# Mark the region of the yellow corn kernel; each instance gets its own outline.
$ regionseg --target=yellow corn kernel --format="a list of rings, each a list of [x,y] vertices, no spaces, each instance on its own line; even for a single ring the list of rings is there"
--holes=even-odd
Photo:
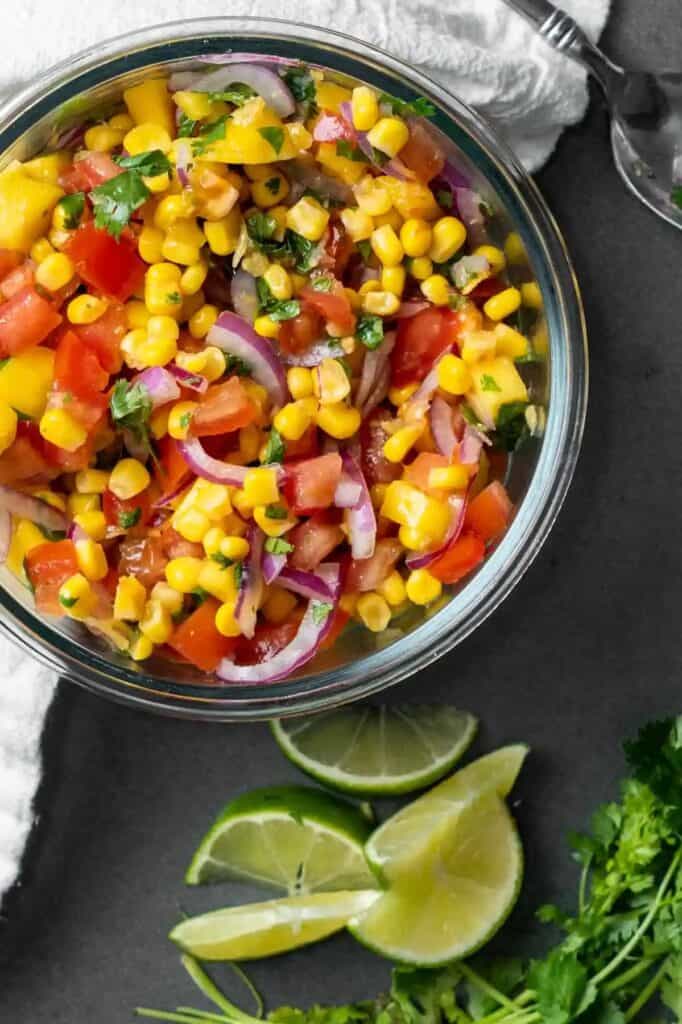
[[[266,600],[263,605],[261,610],[266,621],[273,625],[278,625],[287,620],[297,606],[298,601],[295,595],[283,588],[274,586],[270,591]]]
[[[538,310],[542,309],[543,304],[542,294],[536,280],[522,283],[520,287],[522,305],[527,307]]]
[[[64,512],[66,511],[66,501],[63,496],[47,489],[39,489],[35,490],[31,490],[32,495],[52,507]]]
[[[260,430],[255,424],[251,424],[239,430],[239,451],[246,463],[255,461],[258,457],[262,442],[262,435]]]
[[[414,393],[418,389],[418,384],[409,384],[400,388],[396,387],[391,388],[388,393],[389,401],[397,408],[404,404]]]
[[[269,315],[261,315],[256,318],[253,325],[256,333],[263,337],[274,339],[278,337],[280,330],[280,322],[273,320]]]
[[[18,422],[18,417],[16,411],[4,400],[0,399],[0,453],[6,450],[14,441],[16,437]]]
[[[314,398],[308,397],[287,404],[275,414],[273,424],[276,430],[287,440],[295,441],[300,439],[309,427],[314,423],[317,410],[317,403]]]
[[[328,435],[340,440],[347,439],[353,436],[359,428],[361,423],[361,415],[358,409],[346,405],[342,403],[335,403],[321,406],[317,415],[317,424]]]
[[[84,142],[86,150],[106,153],[110,152],[121,145],[124,137],[124,132],[117,130],[106,124],[98,124],[87,129],[84,135]]]
[[[167,583],[160,581],[153,585],[150,595],[151,599],[157,601],[172,615],[178,614],[183,609],[183,594]]]
[[[142,328],[137,328],[126,333],[121,342],[120,348],[126,363],[129,367],[136,369],[141,369],[145,368],[146,364],[143,357],[143,353],[147,338],[146,329]]]
[[[30,257],[34,262],[39,264],[45,260],[46,258],[55,253],[55,250],[48,239],[45,237],[41,237],[31,246],[30,253]]]
[[[133,458],[124,458],[118,462],[111,472],[108,483],[108,488],[119,500],[126,500],[134,497],[146,489],[150,483],[150,475],[143,463]]]
[[[100,496],[97,494],[86,494],[70,493],[67,498],[67,510],[71,518],[75,518],[75,516],[83,513],[100,510],[101,505]]]
[[[303,367],[291,367],[287,372],[287,385],[292,398],[296,400],[310,397],[313,393],[313,376],[310,369]]]
[[[400,239],[407,257],[424,257],[428,252],[432,243],[432,228],[425,220],[418,218],[409,218],[403,224],[400,230]]]
[[[447,354],[442,357],[437,365],[438,386],[450,394],[457,395],[464,395],[472,387],[472,378],[466,363],[460,358],[452,354]]]
[[[331,357],[325,357],[319,366],[314,369],[312,376],[314,393],[322,405],[342,402],[350,393],[351,387],[349,378],[342,364],[337,360]]]
[[[145,329],[151,315],[143,301],[136,299],[128,301],[125,305],[126,319],[127,325],[130,330],[139,329]]]
[[[419,423],[412,425],[402,427],[385,442],[383,448],[383,454],[390,462],[397,463],[401,463],[421,435],[424,429],[424,423]]]
[[[228,637],[233,637],[241,635],[241,629],[235,617],[236,601],[229,601],[222,604],[215,614],[215,624],[216,628],[221,635]]]
[[[192,120],[200,120],[208,118],[212,113],[212,103],[207,93],[188,91],[176,91],[172,97],[173,101],[188,118]]]
[[[263,276],[274,298],[281,301],[285,301],[291,299],[293,292],[291,277],[285,268],[276,263],[272,263],[268,268]]]
[[[175,404],[170,411],[168,422],[168,432],[170,436],[178,440],[184,440],[187,436],[190,429],[192,417],[199,403],[188,401],[183,401]]]
[[[206,560],[202,562],[197,585],[222,602],[229,603],[235,599],[237,590],[234,567],[230,566],[225,567],[213,560]]]
[[[274,504],[278,502],[280,498],[276,470],[269,468],[261,467],[247,470],[243,485],[244,497],[252,506]]]
[[[128,113],[119,113],[110,117],[108,123],[109,127],[117,131],[125,133],[132,129],[136,123]]]
[[[87,534],[89,538],[95,541],[100,542],[105,539],[107,528],[107,522],[103,512],[93,509],[74,516],[74,522]]]
[[[369,279],[362,284],[358,290],[358,295],[360,299],[371,292],[377,292],[381,290],[381,286],[380,281],[373,279]]]
[[[410,272],[415,279],[423,282],[433,275],[433,263],[427,256],[412,258],[409,266]]]
[[[461,349],[461,357],[466,364],[472,365],[483,359],[494,356],[496,351],[496,336],[493,331],[469,331],[464,334]]]
[[[72,261],[65,253],[55,252],[44,259],[36,269],[35,278],[37,283],[50,292],[55,292],[67,285],[74,275],[75,269]]]
[[[202,559],[189,556],[183,556],[171,560],[166,564],[165,573],[167,582],[173,589],[181,594],[191,593],[199,584],[199,576],[203,563]]]
[[[425,569],[415,569],[410,574],[406,582],[406,590],[407,596],[412,603],[422,606],[428,605],[439,598],[442,592],[442,583]]]
[[[490,297],[485,303],[482,310],[489,319],[497,321],[502,320],[514,313],[519,307],[521,303],[521,294],[516,287],[510,287]]]
[[[75,477],[75,483],[76,491],[80,494],[102,494],[107,490],[109,478],[109,473],[103,470],[91,469],[79,471]]]
[[[269,405],[269,398],[268,393],[265,388],[248,378],[242,378],[241,383],[248,396],[261,412]]]
[[[148,342],[159,342],[165,345],[177,342],[179,335],[179,328],[177,323],[173,318],[166,315],[151,315],[146,326]]]
[[[374,592],[369,592],[359,595],[356,604],[356,613],[366,628],[376,633],[381,632],[387,628],[391,618],[391,611],[389,605],[383,596]]]
[[[392,267],[383,267],[381,275],[381,286],[384,292],[389,292],[399,297],[402,296],[404,290],[406,277],[406,272],[403,266],[396,266]]]
[[[143,176],[143,182],[152,194],[159,194],[165,191],[169,188],[171,179],[168,172],[164,172],[160,174],[152,176]]]
[[[473,250],[473,255],[478,255],[482,256],[488,261],[491,270],[493,274],[497,274],[505,269],[506,263],[505,253],[496,246],[485,244],[479,246]]]
[[[165,236],[163,231],[157,227],[149,226],[144,226],[142,229],[138,238],[138,250],[141,257],[146,263],[150,264],[159,263],[162,259],[162,247]]]
[[[206,514],[198,509],[187,508],[175,513],[172,520],[173,528],[187,540],[196,543],[201,543],[205,534],[211,526],[210,520]]]
[[[277,173],[277,168],[271,164],[246,164],[243,169],[248,179],[253,182],[266,180],[268,178]]]
[[[329,213],[313,196],[303,196],[294,206],[290,207],[286,216],[287,227],[310,241],[319,241],[325,232],[329,219]]]
[[[23,583],[27,582],[24,562],[26,555],[35,548],[45,543],[45,537],[41,530],[30,520],[20,519],[16,524],[5,563],[8,569]]]
[[[51,245],[56,249],[61,249],[68,243],[72,235],[71,231],[60,229],[53,227],[48,234],[48,239]],[[60,209],[57,206],[55,210]]]
[[[496,340],[496,353],[500,355],[504,355],[514,359],[518,359],[527,355],[530,349],[528,339],[518,331],[503,323],[498,323],[495,328],[493,333]]]
[[[230,535],[223,538],[220,543],[219,548],[221,554],[226,558],[232,561],[239,561],[245,559],[249,553],[250,549],[249,542],[243,537]]]
[[[180,193],[168,195],[159,201],[154,212],[154,227],[164,234],[176,221],[190,218],[195,211],[195,206],[191,195],[187,190]]]
[[[163,644],[169,639],[173,630],[173,622],[169,612],[158,600],[149,600],[146,604],[142,617],[139,622],[140,632],[154,644]]]
[[[265,179],[254,181],[251,186],[251,195],[253,200],[256,205],[262,208],[268,208],[282,202],[287,196],[289,192],[289,184],[286,178],[281,174],[275,171],[271,176]]]
[[[169,135],[174,134],[175,126],[174,108],[168,88],[168,79],[163,77],[150,78],[146,77],[141,83],[124,90],[123,98],[131,118],[138,124],[151,124],[163,127]],[[146,149],[159,147],[145,146]]]
[[[351,106],[353,125],[358,131],[367,132],[373,128],[379,119],[379,106],[376,91],[366,86],[357,86],[352,90]]]
[[[270,510],[268,506],[256,506],[253,510],[253,518],[267,536],[272,537],[280,537],[295,526],[298,521],[289,512],[286,519],[273,518],[269,513]]]
[[[127,651],[128,655],[136,662],[147,660],[153,654],[154,646],[152,641],[146,635],[140,634],[133,638]]]
[[[404,603],[406,599],[406,589],[404,580],[398,571],[394,570],[379,587],[378,591],[391,607],[398,607]]]
[[[214,526],[209,529],[203,538],[202,543],[205,553],[209,557],[220,553],[220,545],[222,541],[226,536],[225,532],[220,526]]]
[[[125,337],[120,347],[125,354],[128,365],[135,365],[128,356],[132,356],[132,360],[137,360],[137,367],[141,368],[157,366],[164,366],[177,355],[177,341],[166,334],[153,335],[151,333],[140,343],[133,346],[132,351],[125,343]],[[171,319],[166,317],[150,317],[148,328],[155,319]]]
[[[359,209],[345,208],[341,213],[341,220],[348,235],[355,242],[369,239],[374,229],[374,222],[371,216],[367,213]]]
[[[208,271],[208,265],[204,262],[199,262],[189,266],[182,274],[180,280],[180,291],[184,296],[194,295],[201,289],[205,281]]]
[[[41,418],[39,426],[41,435],[48,441],[57,446],[71,452],[75,451],[83,445],[87,439],[87,431],[75,418],[63,408],[54,408],[46,411]]]
[[[153,150],[161,150],[164,154],[169,152],[171,148],[171,136],[162,126],[149,122],[145,122],[136,126],[127,132],[123,140],[123,145],[126,151],[132,156]]]
[[[87,617],[93,609],[94,598],[89,581],[80,572],[73,575],[64,582],[59,589],[59,603],[70,617],[81,619]]]
[[[446,263],[461,248],[466,239],[466,227],[460,220],[452,216],[447,216],[439,219],[432,227],[432,241],[428,254],[433,263]]]
[[[254,277],[259,277],[264,275],[270,264],[268,257],[262,252],[255,250],[246,255],[242,260],[242,268]]]
[[[145,587],[134,577],[124,576],[119,578],[115,594],[114,605],[114,617],[119,620],[132,621],[137,621],[142,617],[147,597]]]
[[[104,550],[101,545],[90,539],[83,539],[75,542],[75,549],[78,568],[85,578],[91,581],[98,581],[105,578],[109,568]]]
[[[433,274],[425,280],[421,282],[420,290],[426,299],[437,306],[443,306],[448,305],[451,291],[447,278],[440,274]]]
[[[237,513],[245,520],[252,518],[254,510],[244,498],[243,491],[237,490],[233,495],[232,500],[233,506]]]
[[[158,440],[167,435],[168,431],[168,423],[170,412],[167,406],[162,406],[154,411],[149,421],[149,425],[152,436]]]
[[[269,209],[269,216],[274,219],[276,226],[273,237],[278,241],[282,241],[284,237],[286,229],[286,224],[287,206],[279,205]]]
[[[203,304],[189,319],[188,324],[190,333],[194,338],[199,339],[205,337],[218,318],[219,312],[216,306],[209,304]],[[224,371],[224,360],[223,362],[223,373]]]
[[[390,191],[386,186],[381,184],[372,175],[367,174],[354,186],[353,191],[360,211],[372,217],[379,217],[387,215],[391,212],[393,204]]]
[[[384,225],[372,231],[371,242],[372,250],[379,260],[384,266],[396,266],[401,263],[404,256],[404,251],[401,243],[393,227],[389,225]]]
[[[234,253],[238,243],[242,224],[242,217],[240,208],[237,204],[225,217],[216,221],[205,221],[203,228],[205,237],[210,249],[215,255],[224,256]]]
[[[370,495],[373,506],[377,512],[380,509],[385,497],[387,485],[383,483],[378,483],[371,486],[370,491]]]
[[[228,486],[197,479],[184,499],[179,509],[183,511],[188,508],[195,508],[202,512],[212,521],[221,520],[232,511],[230,492]]]
[[[59,179],[64,171],[68,169],[72,161],[72,155],[68,152],[63,150],[34,158],[23,164],[22,171],[30,177],[38,181],[45,182],[55,185],[59,185]]]
[[[389,483],[381,510],[381,515],[399,524],[420,532],[435,543],[443,539],[449,524],[450,514],[448,505],[431,497],[407,482],[399,480]]]
[[[183,218],[174,221],[168,228],[162,246],[162,252],[164,259],[183,265],[188,266],[198,262],[200,250],[205,238],[204,234],[199,227],[195,218]]]
[[[393,228],[398,235],[404,221],[401,215],[396,209],[393,209],[384,214],[378,215],[374,218],[375,228],[387,225]]]
[[[514,265],[521,265],[527,263],[527,255],[525,247],[519,234],[515,232],[511,232],[507,237],[504,244],[504,253],[507,263]]]
[[[344,292],[353,310],[356,311],[361,308],[361,302],[359,293],[352,288],[344,287]]]
[[[77,325],[83,325],[92,323],[99,319],[106,311],[108,304],[106,300],[90,294],[83,294],[77,296],[70,301],[67,307],[67,317],[70,322]]]
[[[437,467],[430,470],[428,481],[428,487],[437,490],[465,490],[470,482],[470,476],[467,467],[460,465],[451,465],[446,467]]]
[[[177,301],[179,292],[181,273],[180,268],[174,264],[169,262],[153,263],[148,269],[145,275],[145,289],[144,298],[147,309],[153,315],[175,315],[181,307]]]
[[[409,138],[409,130],[405,122],[398,117],[382,117],[368,133],[367,137],[370,144],[390,157],[395,157],[407,142]]]
[[[363,298],[362,307],[364,311],[372,315],[387,316],[392,316],[397,312],[400,306],[400,299],[397,295],[390,291],[384,290],[377,290],[367,293]],[[395,270],[400,268],[389,268]]]

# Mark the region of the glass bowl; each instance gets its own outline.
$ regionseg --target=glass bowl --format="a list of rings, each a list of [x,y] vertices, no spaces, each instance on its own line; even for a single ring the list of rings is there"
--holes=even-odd
[[[59,132],[88,113],[100,115],[120,92],[152,71],[166,73],[198,66],[196,58],[225,53],[274,54],[324,66],[342,83],[349,76],[406,100],[425,95],[438,108],[433,122],[448,139],[453,155],[494,210],[497,231],[519,233],[528,263],[514,273],[537,280],[543,297],[543,318],[536,330],[546,349],[546,359],[534,370],[533,399],[548,407],[544,436],[511,461],[506,482],[518,509],[507,533],[482,566],[465,583],[426,611],[414,608],[383,634],[374,635],[358,627],[347,630],[332,650],[324,652],[294,677],[276,684],[254,687],[221,685],[188,666],[156,659],[136,665],[70,619],[50,620],[35,614],[30,593],[5,569],[0,570],[1,627],[8,636],[58,673],[100,694],[144,709],[197,719],[232,720],[260,719],[318,710],[371,694],[421,670],[460,642],[487,617],[509,593],[538,552],[560,508],[572,476],[581,440],[587,400],[587,357],[585,327],[577,283],[561,235],[533,182],[489,125],[473,111],[427,77],[387,53],[358,40],[329,30],[273,20],[241,18],[219,18],[184,21],[153,27],[101,43],[50,70],[0,108],[0,170],[12,159],[28,159],[55,139]]]

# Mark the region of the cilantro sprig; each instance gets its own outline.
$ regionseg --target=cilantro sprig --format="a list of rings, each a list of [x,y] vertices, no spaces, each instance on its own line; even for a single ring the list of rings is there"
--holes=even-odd
[[[142,382],[131,383],[122,379],[116,382],[110,397],[110,412],[114,426],[122,430],[128,430],[136,440],[152,451],[149,430],[149,420],[153,410],[153,403],[148,390]]]
[[[367,349],[373,350],[379,347],[383,341],[384,337],[384,330],[383,321],[380,316],[371,314],[365,314],[358,318],[356,329],[356,334],[359,339]]]
[[[96,227],[104,229],[118,239],[135,211],[149,199],[151,192],[144,181],[144,177],[154,177],[171,171],[171,165],[166,156],[159,150],[151,150],[133,156],[117,157],[116,162],[125,169],[119,174],[97,186],[89,193],[94,211]]]
[[[272,320],[279,322],[292,319],[300,314],[301,308],[300,303],[297,299],[279,300],[274,297],[266,280],[262,276],[256,280],[256,287],[260,313],[269,316]]]
[[[423,97],[418,97],[412,101],[405,101],[387,93],[382,93],[379,98],[380,104],[387,106],[393,114],[404,116],[411,115],[425,117],[433,117],[437,113],[436,108],[430,101]]]

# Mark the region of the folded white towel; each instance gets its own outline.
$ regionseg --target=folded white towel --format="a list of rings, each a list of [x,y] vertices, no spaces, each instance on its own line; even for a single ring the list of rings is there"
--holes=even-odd
[[[189,6],[181,0],[97,0],[84,9],[80,0],[25,0],[7,5],[2,16],[2,60],[0,64],[0,92],[28,80],[52,64],[104,38],[148,25],[190,16],[249,15],[273,16],[322,25],[365,38],[417,66],[492,119],[530,171],[537,169],[549,156],[563,127],[581,119],[587,103],[585,76],[580,68],[555,53],[533,33],[529,25],[498,0],[368,0],[281,0],[274,9],[271,0],[233,0],[227,7],[223,0],[196,0]],[[39,745],[42,722],[55,685],[51,674],[0,638],[0,665],[6,666],[6,675],[0,686],[0,898],[16,876],[31,821],[31,805],[40,774]],[[609,0],[564,0],[564,5],[595,40],[606,22]]]

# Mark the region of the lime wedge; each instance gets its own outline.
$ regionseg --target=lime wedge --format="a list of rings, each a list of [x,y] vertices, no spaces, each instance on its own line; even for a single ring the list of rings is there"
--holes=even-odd
[[[502,748],[471,763],[396,813],[373,833],[367,843],[365,852],[369,861],[381,877],[388,879],[400,873],[404,865],[417,861],[432,844],[432,837],[453,813],[457,814],[461,806],[487,793],[493,793],[500,797],[506,796],[512,787],[529,750],[525,745],[519,744]]]
[[[237,960],[261,958],[285,952],[322,939],[343,928],[351,918],[365,912],[378,897],[378,892],[371,891],[344,891],[291,897],[219,910],[183,921],[172,930],[169,937],[185,951],[203,960]]]
[[[518,895],[522,876],[522,849],[514,823],[504,802],[491,788],[484,795],[453,807],[430,826],[431,830],[415,855],[392,877],[389,890],[381,894],[365,913],[357,916],[348,926],[355,937],[375,951],[393,960],[431,967],[468,956],[485,943],[504,922]]]
[[[371,830],[371,824],[360,811],[346,801],[305,786],[281,786],[255,790],[239,797],[226,806],[201,842],[194,855],[185,877],[186,882],[193,885],[237,879],[275,888],[291,895],[327,891],[377,888],[377,882],[365,859],[363,845]]]
[[[477,722],[473,716],[450,706],[409,705],[398,707],[369,707],[355,706],[316,716],[276,721],[272,723],[273,734],[284,754],[303,771],[331,787],[357,794],[394,795],[411,792],[432,784],[449,771],[469,746],[475,734]]]

